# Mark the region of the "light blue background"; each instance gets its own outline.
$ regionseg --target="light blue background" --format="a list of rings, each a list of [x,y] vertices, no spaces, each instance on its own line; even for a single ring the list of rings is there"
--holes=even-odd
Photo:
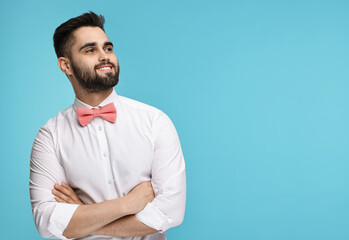
[[[187,167],[187,206],[184,224],[168,231],[168,239],[208,239],[270,240],[349,239],[349,67],[349,1],[343,1],[141,1],[52,1],[0,1],[1,37],[1,162],[3,167],[0,175],[1,185],[1,239],[40,239],[33,222],[28,191],[29,164],[31,147],[39,127],[73,102],[74,95],[68,79],[58,69],[52,41],[54,29],[64,21],[90,10],[106,15],[106,33],[114,43],[121,67],[120,82],[116,89],[118,94],[132,98],[159,108],[168,114],[174,123],[180,137]]]

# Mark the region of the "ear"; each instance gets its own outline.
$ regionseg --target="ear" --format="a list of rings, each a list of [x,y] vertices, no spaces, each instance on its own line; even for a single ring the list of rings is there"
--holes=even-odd
[[[70,63],[69,59],[65,57],[59,57],[58,60],[58,65],[62,72],[66,74],[67,76],[71,76],[73,73]]]

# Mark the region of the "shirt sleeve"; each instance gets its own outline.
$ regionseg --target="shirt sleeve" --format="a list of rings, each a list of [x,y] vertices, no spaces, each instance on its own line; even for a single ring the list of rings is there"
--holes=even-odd
[[[136,214],[137,219],[148,226],[163,232],[170,228],[181,224],[184,218],[186,199],[186,180],[185,165],[181,147],[175,127],[167,115],[162,114],[160,118],[157,120],[153,130],[154,134],[154,157],[152,165],[152,185],[156,196],[152,202],[147,204],[143,210]]]
[[[79,205],[75,204],[57,203],[52,192],[55,183],[61,184],[62,181],[66,181],[64,170],[59,161],[56,155],[53,138],[51,133],[47,127],[41,127],[34,141],[31,154],[29,184],[30,196],[34,221],[40,235],[45,238],[57,238],[68,239],[62,235],[75,211]]]

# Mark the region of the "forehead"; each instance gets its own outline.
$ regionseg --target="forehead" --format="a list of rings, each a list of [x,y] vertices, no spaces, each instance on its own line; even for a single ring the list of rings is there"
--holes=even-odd
[[[79,28],[73,32],[74,40],[75,40],[73,45],[72,48],[78,48],[86,43],[92,42],[96,42],[99,46],[99,44],[104,44],[104,42],[109,41],[110,41],[105,33],[101,28],[97,27],[81,27]]]

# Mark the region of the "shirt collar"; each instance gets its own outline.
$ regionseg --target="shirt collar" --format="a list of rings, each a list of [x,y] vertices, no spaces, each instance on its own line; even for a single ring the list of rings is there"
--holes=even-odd
[[[77,107],[82,107],[91,109],[94,108],[98,108],[108,104],[112,102],[114,103],[115,107],[117,106],[118,98],[118,96],[114,88],[113,87],[112,93],[97,106],[95,107],[93,107],[83,102],[76,97],[73,105],[75,112]]]

